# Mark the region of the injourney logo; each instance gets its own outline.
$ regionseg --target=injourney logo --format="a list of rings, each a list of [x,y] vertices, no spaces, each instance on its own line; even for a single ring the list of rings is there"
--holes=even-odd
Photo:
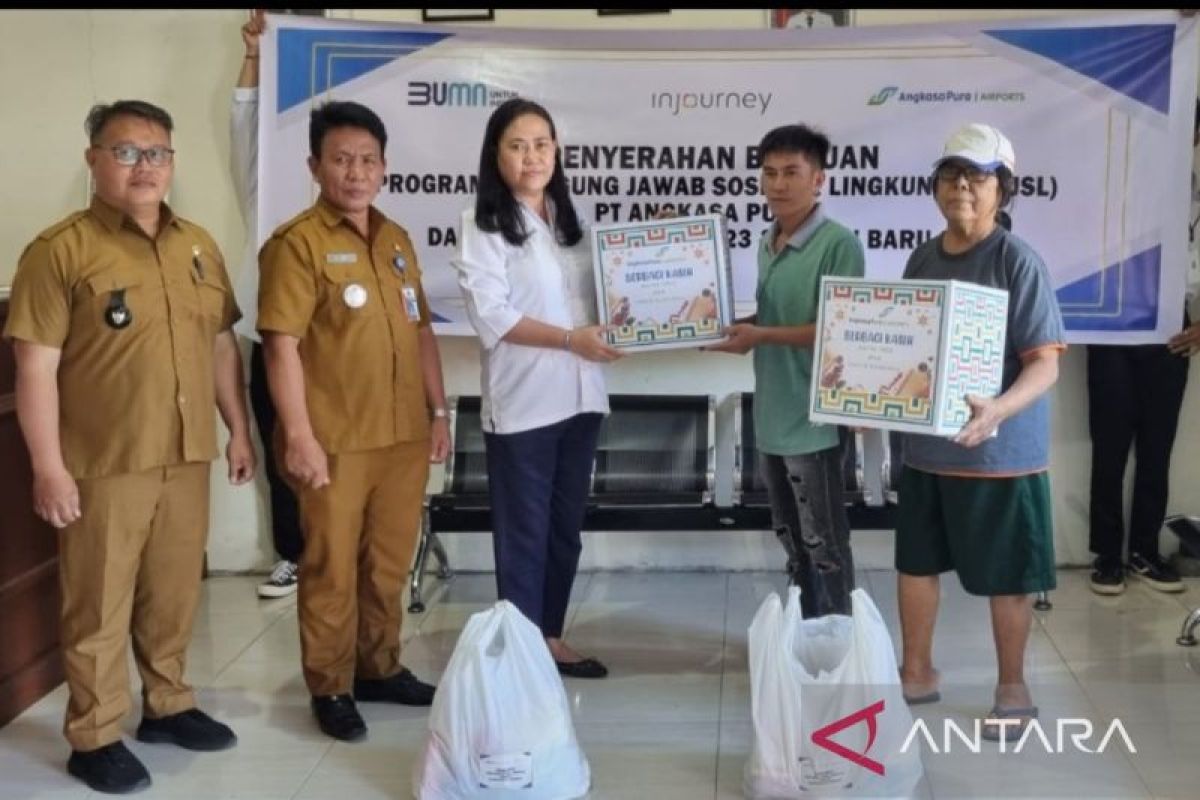
[[[765,114],[773,98],[773,93],[726,91],[663,91],[650,93],[650,105],[652,109],[669,111],[673,117],[685,112],[725,110],[757,110],[760,116]]]

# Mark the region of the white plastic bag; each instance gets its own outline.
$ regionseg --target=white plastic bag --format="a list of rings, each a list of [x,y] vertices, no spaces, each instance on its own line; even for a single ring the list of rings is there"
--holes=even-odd
[[[429,718],[429,731],[425,747],[414,772],[413,791],[417,800],[569,800],[585,796],[590,786],[590,768],[576,740],[566,692],[540,630],[509,601],[500,600],[489,610],[472,615],[462,632],[437,689]]]
[[[914,722],[904,700],[891,640],[876,605],[862,588],[852,591],[852,616],[833,614],[810,620],[802,619],[798,588],[790,587],[785,609],[776,593],[764,600],[748,629],[754,743],[744,771],[744,794],[756,800],[789,800],[793,798],[910,798],[923,772],[918,741],[910,742],[908,752],[899,752]]]

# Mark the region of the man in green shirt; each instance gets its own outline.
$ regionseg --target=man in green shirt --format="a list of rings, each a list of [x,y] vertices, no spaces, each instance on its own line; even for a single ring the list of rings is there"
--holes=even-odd
[[[854,575],[847,518],[842,497],[841,454],[837,427],[811,422],[808,415],[815,331],[821,275],[862,277],[864,269],[863,247],[851,230],[824,215],[819,199],[830,142],[826,136],[804,125],[786,125],[768,132],[759,145],[763,190],[775,221],[764,235],[758,251],[757,314],[727,328],[728,342],[707,349],[742,354],[754,350],[755,391],[754,424],[761,469],[768,492],[775,530],[788,555],[790,581],[800,587],[803,615],[807,618],[833,613],[849,614]]]

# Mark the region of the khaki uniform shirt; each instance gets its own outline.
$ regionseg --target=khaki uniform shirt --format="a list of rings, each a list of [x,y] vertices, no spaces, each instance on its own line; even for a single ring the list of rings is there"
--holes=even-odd
[[[421,285],[416,255],[406,231],[372,207],[369,213],[369,241],[364,239],[342,214],[321,200],[277,229],[260,252],[259,331],[283,333],[299,339],[299,354],[303,365],[307,406],[315,437],[327,453],[355,452],[429,438],[429,421],[418,349],[418,329],[430,325],[430,316]]]
[[[61,445],[67,470],[76,478],[92,478],[135,472],[173,464],[213,460],[217,455],[213,352],[216,336],[240,318],[220,251],[206,230],[174,215],[164,203],[158,235],[153,240],[120,211],[94,197],[89,209],[75,213],[40,234],[22,253],[14,281],[4,336],[62,350],[58,379]]]

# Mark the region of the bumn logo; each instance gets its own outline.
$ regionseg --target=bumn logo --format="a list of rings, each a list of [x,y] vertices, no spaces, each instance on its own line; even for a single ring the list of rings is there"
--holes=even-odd
[[[881,700],[873,704],[829,724],[813,732],[811,738],[813,743],[855,764],[882,776],[886,773],[883,765],[867,756],[876,738],[878,730],[877,716],[884,711],[885,701]],[[864,720],[868,727],[868,736],[866,746],[860,754],[833,740],[832,736]]]
[[[485,83],[409,81],[408,86],[408,105],[415,106],[484,106],[488,105],[489,91]]]
[[[868,105],[874,106],[883,104],[898,91],[898,87],[894,86],[888,86],[881,89],[873,96],[868,101]]]

